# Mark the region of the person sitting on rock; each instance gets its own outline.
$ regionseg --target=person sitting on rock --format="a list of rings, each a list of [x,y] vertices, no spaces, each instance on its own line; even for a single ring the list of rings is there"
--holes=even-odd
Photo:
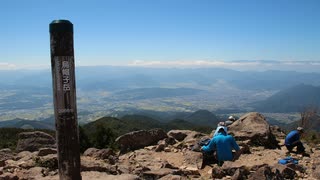
[[[236,150],[237,155],[240,151],[240,149],[233,136],[229,135],[226,134],[223,127],[220,127],[218,130],[218,135],[214,136],[208,145],[204,146],[202,146],[201,150],[205,152],[210,152],[215,151],[216,155],[216,159],[218,160],[218,165],[221,166],[224,162],[225,161],[230,161],[234,160],[234,157],[232,151],[233,149]]]
[[[301,135],[304,133],[304,129],[302,127],[298,127],[297,129],[290,132],[288,134],[285,139],[285,145],[289,152],[292,152],[293,148],[296,147],[297,147],[297,153],[301,153],[301,154],[305,153],[305,149],[301,141],[300,140]]]
[[[236,121],[236,118],[232,116],[229,116],[228,120],[226,122],[225,120],[225,125],[228,126],[232,124]]]

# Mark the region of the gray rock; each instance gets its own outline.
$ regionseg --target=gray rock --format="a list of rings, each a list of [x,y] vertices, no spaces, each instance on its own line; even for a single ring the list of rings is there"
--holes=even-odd
[[[53,148],[40,148],[38,154],[38,156],[45,156],[51,154],[57,154],[57,150]]]
[[[173,137],[169,137],[164,139],[166,145],[173,145],[177,143],[177,142]]]
[[[45,170],[43,169],[45,168],[39,167],[33,167],[29,169],[24,169],[18,172],[17,177],[18,175],[19,179],[23,179],[32,180],[42,179],[45,174],[43,174]]]
[[[5,161],[11,159],[15,158],[14,157],[12,153],[10,153],[0,152],[0,167],[6,166],[5,165]]]
[[[190,151],[186,151],[184,154],[184,158],[183,162],[184,161],[186,166],[189,167],[193,168],[194,169],[202,169],[200,168],[204,165],[202,164],[203,162],[203,154],[200,152]]]
[[[317,166],[314,170],[312,174],[312,176],[316,179],[320,179],[320,166]]]
[[[215,178],[220,179],[226,176],[226,174],[224,170],[220,167],[216,167],[218,168],[212,168],[212,178],[215,179]]]
[[[156,148],[155,151],[156,152],[164,151],[164,150],[166,146],[164,143],[159,144]]]
[[[96,155],[100,150],[101,149],[93,148],[89,148],[82,154],[85,156],[96,157]]]
[[[165,168],[160,168],[162,169],[147,171],[143,173],[143,178],[148,179],[160,179],[160,178],[165,176],[169,174],[172,174],[175,170],[176,172],[176,170]]]
[[[261,146],[265,146],[263,147],[272,149],[281,147],[278,144],[278,142],[275,137],[272,133],[269,125],[264,116],[256,112],[252,112],[246,114],[242,116],[236,121],[231,125],[229,126],[228,133],[234,136],[236,140],[243,141],[249,140],[248,143],[250,145]]]
[[[115,154],[113,150],[109,148],[105,149],[89,148],[84,152],[83,156],[88,156],[100,159],[107,159],[111,156],[114,156]]]
[[[263,166],[258,169],[253,173],[252,173],[248,179],[249,180],[266,179],[283,179],[282,175],[280,174],[279,170],[275,169],[272,170],[268,165],[264,165],[266,166]]]
[[[19,180],[19,177],[18,176],[11,173],[4,173],[0,175],[0,180]]]
[[[283,178],[290,179],[294,179],[297,174],[296,174],[295,170],[285,165],[277,164],[273,167],[273,168],[277,169]],[[272,170],[275,171],[277,170]]]
[[[168,136],[170,136],[179,141],[183,141],[191,132],[190,130],[172,130],[168,132]]]
[[[37,151],[41,148],[55,148],[55,139],[50,135],[46,133],[38,131],[34,131],[36,132],[24,132],[19,134],[19,138],[16,149],[17,152],[25,151],[29,151],[32,152]]]
[[[116,166],[111,166],[113,165],[108,164],[102,160],[96,160],[92,161],[92,157],[91,159],[85,158],[81,158],[81,171],[90,171],[107,172],[109,174],[117,175],[117,171]]]
[[[116,139],[116,143],[120,146],[120,149],[121,153],[124,153],[128,151],[143,148],[146,146],[154,145],[157,144],[158,141],[168,137],[166,133],[161,129],[152,129],[147,131],[145,130],[136,131],[125,134],[121,136]]]
[[[158,180],[182,180],[185,179],[181,177],[183,176],[169,174],[165,176],[164,176]]]
[[[15,160],[21,160],[19,159],[24,160],[28,160],[37,155],[38,152],[33,152],[33,153],[29,151],[23,151],[19,152],[15,157]]]

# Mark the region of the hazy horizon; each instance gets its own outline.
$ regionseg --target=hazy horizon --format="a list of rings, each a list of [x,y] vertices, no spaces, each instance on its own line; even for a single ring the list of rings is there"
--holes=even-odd
[[[320,62],[314,61],[285,61],[263,60],[258,61],[252,60],[243,60],[224,62],[226,61],[204,61],[198,60],[200,61],[135,61],[128,64],[116,64],[84,65],[78,65],[76,61],[76,67],[100,66],[104,66],[123,67],[133,67],[156,68],[210,68],[219,68],[230,69],[240,71],[265,71],[272,70],[287,71],[306,72],[310,73],[311,72],[320,73]],[[38,66],[34,65],[26,65],[16,64],[0,63],[0,70],[42,70],[49,69],[52,67],[49,65],[42,65]]]

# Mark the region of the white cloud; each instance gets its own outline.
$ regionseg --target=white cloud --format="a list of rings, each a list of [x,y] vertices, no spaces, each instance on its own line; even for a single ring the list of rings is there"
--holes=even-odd
[[[236,66],[244,64],[242,63],[233,62],[217,61],[206,61],[202,60],[190,61],[147,61],[137,60],[130,63],[127,65],[132,66],[143,66],[162,67],[204,67],[211,66],[211,67],[230,66]]]
[[[320,62],[311,62],[310,65],[319,66],[320,66]]]
[[[31,64],[17,64],[9,63],[3,62],[5,63],[0,63],[0,70],[10,70],[27,69],[45,69],[50,67],[49,65],[45,64],[35,64],[37,65]]]
[[[161,68],[165,67],[169,68],[173,67],[178,68],[196,68],[207,67],[228,68],[238,70],[253,70],[257,71],[274,70],[287,70],[307,72],[320,72],[320,62],[312,61],[273,61],[257,60],[229,61],[216,60],[212,61],[201,60],[189,61],[147,61],[137,60],[128,64],[128,66],[145,67],[156,67]]]
[[[147,61],[137,60],[130,63],[127,65],[132,66],[144,66],[151,67],[149,66],[156,67],[230,67],[249,66],[257,66],[263,64],[267,65],[271,63],[265,63],[257,61],[224,61],[220,60],[210,61],[201,60],[189,61]]]
[[[93,66],[122,66],[141,67],[164,68],[202,68],[211,67],[232,69],[242,71],[252,70],[254,71],[277,70],[295,71],[306,72],[315,72],[320,73],[320,62],[316,61],[281,61],[259,60],[245,60],[231,61],[215,60],[211,61],[205,60],[198,60],[190,61],[192,60],[178,61],[157,61],[137,60],[130,63],[114,64],[98,64],[92,63],[88,65]],[[50,64],[22,64],[4,63],[0,63],[0,70],[6,70],[29,69],[46,69],[50,68]],[[78,61],[75,66],[89,66]]]
[[[0,70],[12,70],[17,68],[18,67],[14,64],[6,63],[0,63]]]

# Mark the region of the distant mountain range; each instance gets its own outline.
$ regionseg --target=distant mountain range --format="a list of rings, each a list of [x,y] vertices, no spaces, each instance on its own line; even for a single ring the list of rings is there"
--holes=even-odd
[[[76,81],[78,89],[87,90],[94,90],[101,89],[111,91],[125,89],[156,87],[162,87],[166,86],[177,87],[177,85],[181,85],[206,86],[212,85],[222,80],[236,87],[243,89],[274,89],[278,90],[302,83],[316,85],[320,85],[320,73],[306,73],[291,71],[265,71],[261,72],[251,71],[237,71],[229,69],[217,68],[154,68],[132,67],[98,66],[94,66],[90,67],[76,67]],[[42,89],[51,90],[52,82],[51,72],[48,68],[47,70],[0,70],[0,89],[9,89],[30,88],[35,87],[37,90]]]
[[[218,68],[153,68],[131,67],[99,66],[101,67],[76,67],[76,76],[78,119],[81,124],[91,122],[101,117],[110,116],[121,119],[124,115],[144,115],[166,123],[172,120],[183,120],[189,123],[213,126],[217,124],[219,118],[211,114],[224,116],[230,114],[238,114],[251,111],[288,113],[297,112],[307,105],[319,105],[318,95],[320,83],[320,73],[306,73],[290,71],[240,71]],[[53,98],[51,72],[47,70],[0,70],[0,122],[7,120],[24,119],[34,120],[32,127],[40,123],[40,120],[53,116]],[[197,114],[191,114],[204,108],[209,111]]]
[[[220,120],[216,115],[211,112],[207,110],[199,110],[183,118],[184,119],[189,122],[200,125],[212,127],[216,127],[216,125],[220,122],[218,121],[223,121],[225,120]]]
[[[106,128],[110,128],[118,136],[128,132],[139,130],[148,130],[154,128],[160,128],[168,131],[172,129],[185,129],[194,130],[202,132],[209,133],[216,127],[219,121],[225,121],[227,117],[221,117],[216,115],[209,111],[205,110],[201,110],[191,113],[178,113],[172,117],[176,117],[170,120],[161,120],[150,117],[145,115],[139,114],[124,115],[124,116],[118,118],[112,117],[103,117],[89,123],[83,124],[82,126],[88,134],[93,135],[98,126],[102,126]],[[11,128],[34,129],[44,129],[55,130],[54,120],[53,117],[40,121],[18,119],[7,121],[0,121],[0,128]],[[275,120],[271,118],[267,118],[268,122],[272,125],[277,125],[287,130],[295,129],[300,123],[297,121],[287,124],[282,123]],[[320,132],[320,115],[316,115],[310,119],[310,123],[309,127],[313,130]]]
[[[51,130],[55,129],[54,121],[49,122],[43,121],[28,120],[20,119],[13,119],[15,120],[1,121],[0,122],[0,128],[6,127],[9,128],[13,128],[30,129],[51,129]]]
[[[302,84],[295,86],[282,90],[263,101],[256,102],[250,105],[254,107],[256,111],[261,112],[275,112],[279,113],[288,112],[300,112],[304,110],[305,108],[310,107],[320,107],[320,86],[314,86],[305,84]]]
[[[165,130],[168,131],[172,129],[183,129],[196,130],[202,132],[210,133],[212,130],[212,128],[208,126],[202,126],[195,123],[189,122],[185,120],[180,119],[176,119],[166,122],[161,122],[152,118],[146,116],[138,115],[127,115],[120,119],[111,117],[104,117],[97,120],[93,122],[83,125],[83,127],[89,135],[95,132],[97,126],[102,126],[106,128],[109,128],[113,130],[117,136],[124,134],[128,132],[140,130],[147,130],[155,128],[160,128]]]
[[[219,118],[212,113],[206,110],[201,110],[191,113],[181,114],[177,114],[173,119],[165,121],[160,120],[152,118],[148,116],[135,114],[130,115],[126,115],[119,118],[110,117],[106,117],[100,118],[92,122],[83,125],[86,129],[91,130],[95,129],[95,126],[101,123],[105,126],[113,129],[117,129],[118,133],[120,134],[136,130],[144,129],[161,128],[168,130],[173,129],[194,129],[208,131],[212,130],[212,128],[216,127]],[[0,128],[5,127],[9,127],[27,129],[55,129],[54,120],[53,118],[49,118],[41,121],[29,120],[18,119],[6,121],[0,121]]]

